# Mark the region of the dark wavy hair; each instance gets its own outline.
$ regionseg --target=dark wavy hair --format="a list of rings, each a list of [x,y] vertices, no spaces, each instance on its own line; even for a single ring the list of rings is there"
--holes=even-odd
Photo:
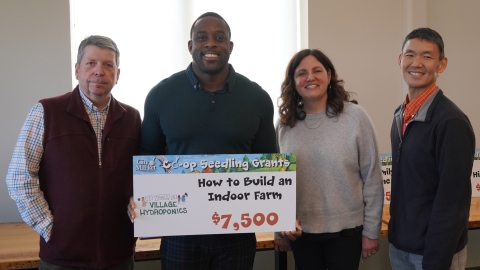
[[[344,89],[344,81],[339,79],[336,71],[330,59],[322,52],[316,49],[304,49],[295,54],[290,61],[287,67],[284,80],[281,86],[281,94],[279,98],[280,103],[279,107],[280,125],[287,125],[291,127],[295,126],[297,120],[301,120],[305,119],[306,115],[302,108],[297,108],[297,103],[302,100],[295,88],[295,81],[294,74],[296,69],[302,60],[309,55],[313,55],[325,68],[331,75],[330,83],[331,89],[328,89],[326,113],[327,117],[334,117],[339,115],[344,110],[344,101],[350,101],[350,93]],[[353,99],[351,102],[356,103]]]

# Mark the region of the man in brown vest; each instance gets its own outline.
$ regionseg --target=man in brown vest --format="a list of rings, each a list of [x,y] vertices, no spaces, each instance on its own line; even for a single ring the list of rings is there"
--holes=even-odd
[[[30,111],[19,135],[9,167],[6,180],[10,196],[15,200],[23,220],[40,234],[40,269],[132,269],[135,239],[133,235],[133,227],[124,209],[133,193],[132,156],[138,152],[141,120],[137,110],[116,100],[110,93],[117,81],[120,73],[119,64],[119,52],[115,43],[109,38],[101,36],[90,36],[83,40],[79,47],[75,73],[79,85],[72,91],[60,96],[40,100]]]

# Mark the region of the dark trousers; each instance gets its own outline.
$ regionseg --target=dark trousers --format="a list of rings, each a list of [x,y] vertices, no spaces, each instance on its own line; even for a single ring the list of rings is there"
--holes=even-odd
[[[353,235],[338,235],[337,237],[326,239],[319,239],[313,234],[304,233],[301,237],[291,243],[293,253],[297,270],[358,270],[360,260],[362,245],[362,233]]]
[[[222,269],[241,270],[252,270],[256,251],[256,238],[254,233],[247,233],[245,234],[198,235],[186,236],[174,236],[162,237],[160,249],[161,268],[167,270],[202,270],[213,269],[218,270]]]
[[[99,270],[95,268],[70,267],[68,266],[61,266],[48,263],[42,260],[41,259],[39,267],[39,270]],[[118,265],[103,269],[104,270],[133,270],[134,266],[134,258],[133,256]]]

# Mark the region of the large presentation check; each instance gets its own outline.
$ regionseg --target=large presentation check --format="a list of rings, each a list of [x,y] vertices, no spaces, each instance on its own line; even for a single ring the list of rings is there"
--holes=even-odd
[[[266,154],[196,155],[133,156],[134,197],[136,204],[136,217],[134,225],[134,234],[138,237],[181,235],[212,234],[259,232],[287,231],[295,229],[296,193],[296,155],[288,153],[270,153]]]

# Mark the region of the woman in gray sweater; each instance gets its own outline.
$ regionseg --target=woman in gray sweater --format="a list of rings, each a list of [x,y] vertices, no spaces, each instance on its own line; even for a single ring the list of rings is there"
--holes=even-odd
[[[288,232],[281,233],[286,237],[275,241],[277,250],[286,250],[292,248],[297,269],[339,269],[343,270],[358,269],[360,257],[367,258],[375,254],[379,248],[378,243],[383,205],[383,188],[381,172],[380,156],[373,124],[364,109],[350,101],[350,95],[343,87],[343,80],[339,79],[332,63],[321,51],[306,49],[293,56],[287,68],[286,76],[281,89],[280,120],[277,126],[277,139],[281,153],[295,153],[297,157],[297,200],[296,211],[303,233],[296,241],[288,240]]]

